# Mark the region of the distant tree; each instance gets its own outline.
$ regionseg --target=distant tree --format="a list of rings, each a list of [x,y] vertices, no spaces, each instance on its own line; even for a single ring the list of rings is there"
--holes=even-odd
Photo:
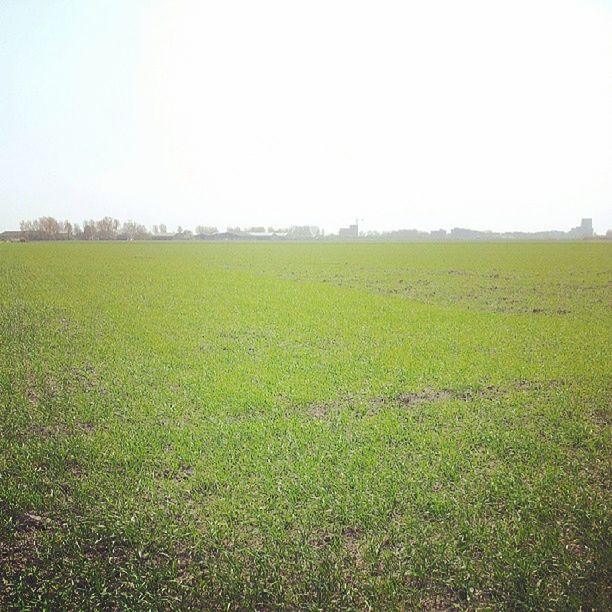
[[[129,240],[140,239],[145,239],[149,236],[145,226],[136,222],[131,219],[123,224],[121,232],[126,235]]]
[[[177,234],[181,234],[183,233],[183,229],[182,226],[179,225],[177,228],[176,234],[177,232]]]
[[[131,220],[127,220],[129,221],[124,222],[121,229],[121,233],[126,235],[129,240],[134,239],[137,229],[137,223]]]
[[[183,229],[179,226],[175,235],[174,234],[174,239],[177,240],[191,240],[193,237],[193,232],[187,229]],[[182,230],[183,231],[178,231],[178,230]]]
[[[214,234],[218,232],[217,228],[212,226],[208,226],[198,225],[195,229],[196,234]]]
[[[152,228],[152,233],[156,235],[159,234],[159,229],[158,225],[153,225]]]
[[[167,226],[164,224],[160,224],[159,227],[159,233],[164,234],[168,233],[167,232]]]
[[[97,236],[97,231],[96,222],[93,220],[83,220],[83,240],[94,240]]]
[[[318,237],[320,234],[320,228],[316,226],[292,226],[288,231],[289,237],[297,239],[309,239]]]
[[[96,222],[96,227],[99,239],[104,240],[111,240],[116,238],[117,234],[120,224],[118,220],[110,217],[104,217],[104,218]]]
[[[62,225],[62,230],[68,239],[71,239],[73,236],[73,225],[67,220],[65,220]]]
[[[75,223],[73,226],[73,234],[74,238],[79,240],[83,238],[83,233],[80,226],[78,226],[80,225]]]
[[[28,239],[32,239],[34,231],[34,224],[32,221],[26,220],[22,220],[20,223],[20,230],[25,233]]]
[[[63,230],[64,224],[49,216],[45,216],[31,221],[24,220],[20,222],[20,227],[21,231],[24,231],[29,239],[50,240],[54,240],[60,238],[60,234]]]
[[[60,232],[61,227],[59,222],[55,218],[48,216],[39,218],[40,230],[45,238],[50,240],[57,239]]]

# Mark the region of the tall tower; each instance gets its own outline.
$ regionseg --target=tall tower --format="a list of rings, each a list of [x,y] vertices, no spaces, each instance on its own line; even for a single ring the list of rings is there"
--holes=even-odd
[[[594,234],[592,222],[592,218],[582,218],[581,221],[581,229],[584,236],[587,236],[592,237]]]

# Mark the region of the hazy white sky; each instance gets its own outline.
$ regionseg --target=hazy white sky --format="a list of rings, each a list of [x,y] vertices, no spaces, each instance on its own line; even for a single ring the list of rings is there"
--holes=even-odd
[[[0,229],[17,228],[19,220],[47,214],[76,221],[105,215],[173,226],[318,224],[332,231],[360,216],[364,229],[470,227],[477,229],[567,229],[590,215],[598,232],[612,227],[612,0],[345,0],[213,1],[149,0],[0,0]]]

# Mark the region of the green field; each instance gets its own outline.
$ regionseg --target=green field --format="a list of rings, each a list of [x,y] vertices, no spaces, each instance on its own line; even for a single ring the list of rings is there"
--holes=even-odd
[[[40,243],[0,245],[0,609],[276,609],[610,609],[610,509],[612,358],[612,245],[603,243],[457,244]]]

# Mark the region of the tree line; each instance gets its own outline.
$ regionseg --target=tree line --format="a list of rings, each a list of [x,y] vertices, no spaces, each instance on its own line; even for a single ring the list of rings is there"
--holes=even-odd
[[[168,229],[166,224],[154,224],[150,230],[144,225],[133,220],[129,220],[122,223],[117,219],[108,216],[98,220],[85,220],[80,224],[71,222],[67,220],[61,221],[49,216],[43,216],[33,220],[24,220],[20,222],[20,229],[28,239],[33,240],[137,240],[147,239],[157,235],[168,235]],[[186,238],[191,237],[194,233],[179,226],[171,235],[180,235]],[[217,233],[217,228],[200,225],[196,227],[196,233]]]
[[[61,221],[49,216],[43,216],[33,220],[24,220],[20,222],[20,229],[27,240],[144,240],[158,237],[169,236],[185,239],[190,239],[195,235],[191,230],[178,226],[174,232],[169,232],[166,224],[154,224],[149,231],[145,225],[132,220],[122,223],[117,219],[108,216],[98,220],[85,220],[80,224],[71,222],[67,220]],[[295,226],[285,229],[276,229],[272,227],[255,226],[242,229],[238,227],[227,227],[227,233],[246,236],[265,233],[281,235],[290,239],[309,239],[321,237],[323,234],[318,226]],[[199,225],[195,227],[195,234],[211,236],[218,233],[218,228],[211,226]]]

